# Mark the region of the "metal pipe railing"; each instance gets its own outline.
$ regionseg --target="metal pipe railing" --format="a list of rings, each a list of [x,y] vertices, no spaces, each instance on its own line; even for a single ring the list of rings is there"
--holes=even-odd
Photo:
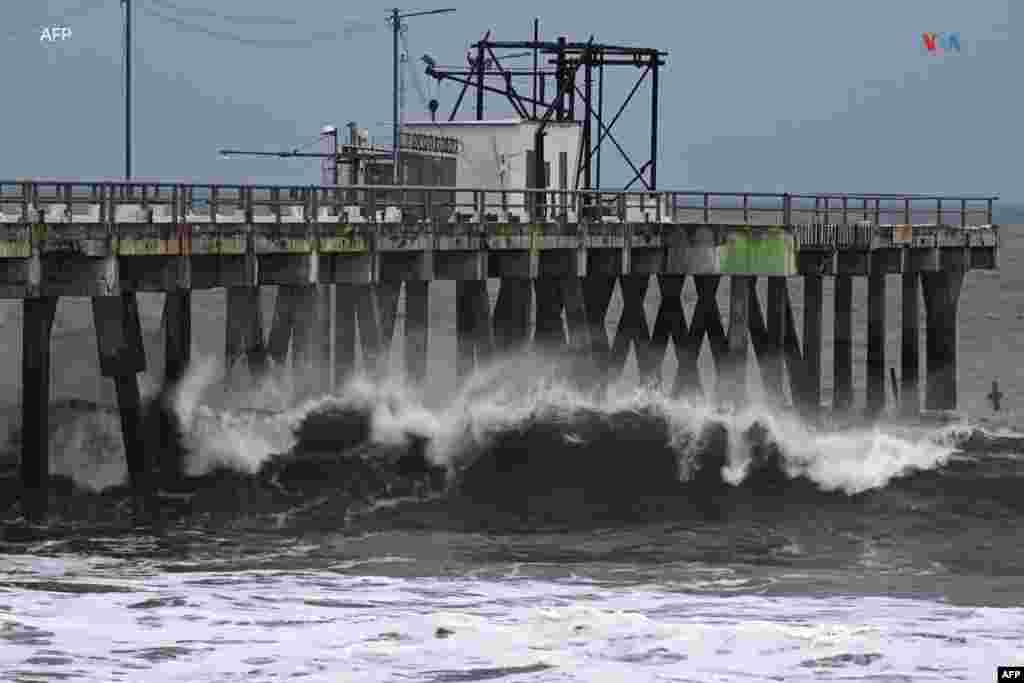
[[[212,222],[225,212],[255,215],[257,209],[268,210],[279,223],[286,208],[301,209],[305,220],[319,220],[322,208],[339,217],[353,218],[352,213],[368,221],[387,220],[390,215],[404,222],[433,221],[452,222],[609,220],[645,222],[679,221],[690,210],[706,224],[720,218],[747,222],[770,213],[786,226],[805,222],[830,224],[838,209],[843,225],[849,225],[852,213],[860,213],[861,220],[883,225],[883,218],[911,225],[917,217],[943,225],[949,201],[958,205],[959,225],[964,228],[976,217],[991,225],[995,197],[897,194],[718,192],[691,190],[654,192],[636,191],[617,192],[531,188],[355,185],[345,186],[310,186],[100,182],[20,181],[0,183],[0,213],[11,215],[11,206],[24,218],[33,210],[62,204],[68,212],[83,205],[99,206],[100,220],[117,219],[116,207],[135,204],[145,212],[154,207],[166,207],[174,220],[187,220],[190,216],[209,215]]]

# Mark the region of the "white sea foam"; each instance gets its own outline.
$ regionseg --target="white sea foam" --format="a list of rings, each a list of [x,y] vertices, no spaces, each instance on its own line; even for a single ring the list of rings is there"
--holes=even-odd
[[[403,579],[313,572],[165,573],[119,579],[117,566],[76,564],[70,573],[57,567],[64,559],[37,559],[35,574],[51,582],[64,580],[93,585],[93,591],[48,593],[26,590],[7,592],[0,618],[0,630],[7,642],[0,650],[0,668],[87,680],[272,680],[304,673],[303,680],[369,682],[385,680],[481,680],[519,673],[532,681],[744,681],[784,677],[786,681],[842,680],[990,680],[996,665],[1024,665],[1024,610],[1017,608],[960,608],[928,601],[869,597],[760,597],[668,592],[656,586],[626,588],[602,587],[588,581],[549,581],[529,579]],[[33,565],[31,558],[19,559],[19,581]],[[59,656],[39,657],[40,650],[59,651]],[[132,592],[99,592],[106,586]]]

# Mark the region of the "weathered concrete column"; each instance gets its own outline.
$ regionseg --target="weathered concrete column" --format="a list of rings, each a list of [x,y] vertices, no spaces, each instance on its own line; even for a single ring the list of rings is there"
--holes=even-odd
[[[420,385],[426,381],[427,374],[429,318],[429,280],[406,280],[405,285],[405,302],[406,307],[405,324],[405,359],[406,375],[410,383]]]
[[[679,365],[675,384],[673,388],[674,395],[693,394],[702,394],[703,390],[701,385],[698,362],[704,339],[707,336],[716,367],[716,380],[721,378],[722,369],[727,365],[729,347],[716,297],[720,278],[716,275],[695,275],[694,279],[697,295],[697,300],[686,341],[682,348],[676,346],[676,353]]]
[[[783,305],[785,320],[784,347],[785,361],[791,394],[794,404],[798,408],[805,407],[807,402],[805,398],[806,384],[804,377],[806,370],[804,356],[793,313],[789,294],[788,285],[782,288]]]
[[[456,280],[456,315],[457,353],[456,366],[457,378],[460,383],[472,373],[478,360],[482,363],[487,361],[492,354],[490,311],[490,304],[486,280]]]
[[[184,473],[184,451],[181,446],[178,422],[175,416],[173,403],[177,388],[185,377],[191,358],[191,290],[178,290],[165,293],[163,319],[165,357],[164,378],[156,408],[159,412],[160,438],[160,455],[159,470],[164,481],[178,481]]]
[[[150,464],[146,456],[145,444],[140,428],[141,402],[136,374],[146,370],[145,355],[136,299],[133,292],[127,292],[119,296],[92,297],[93,318],[96,331],[101,375],[115,380],[127,467],[133,490],[138,495],[147,496],[151,491]]]
[[[627,359],[631,342],[635,350],[638,368],[641,372],[649,366],[650,342],[650,334],[644,304],[650,279],[648,274],[622,275],[619,280],[623,303],[623,308],[610,353],[611,372],[617,374],[621,372]]]
[[[730,279],[730,297],[728,337],[729,351],[727,365],[723,373],[726,377],[722,399],[732,401],[736,406],[743,405],[748,399],[747,374],[747,361],[749,337],[749,308],[752,277],[743,275],[732,275]]]
[[[380,318],[381,349],[380,354],[386,364],[390,355],[391,346],[393,342],[399,304],[402,288],[402,280],[382,280],[374,286],[377,298],[377,304]]]
[[[314,350],[313,355],[317,388],[318,392],[331,392],[334,388],[329,370],[332,366],[331,362],[332,342],[332,284],[322,283],[316,286],[315,323],[315,329],[313,343]],[[257,295],[256,304],[258,310],[259,300]]]
[[[384,345],[378,295],[373,285],[364,284],[354,286],[354,302],[358,325],[359,341],[362,353],[363,371],[370,376],[378,376],[381,370],[381,358]]]
[[[867,355],[866,415],[869,419],[878,417],[884,411],[886,399],[885,394],[886,377],[885,372],[885,327],[886,309],[885,272],[873,263],[868,278],[868,310]]]
[[[955,410],[957,405],[957,317],[959,296],[965,272],[957,269],[922,273],[927,329],[926,343],[927,365],[925,407],[930,410]]]
[[[920,298],[919,287],[919,274],[909,262],[905,264],[902,276],[902,324],[900,392],[901,413],[908,418],[917,417],[920,412],[919,379],[920,372],[919,353]]]
[[[834,279],[835,288],[834,295],[834,346],[833,375],[834,379],[833,412],[840,414],[849,411],[853,404],[853,352],[852,329],[852,276],[838,273]]]
[[[278,367],[282,367],[287,364],[289,351],[291,345],[297,309],[302,299],[300,287],[288,285],[280,285],[277,289],[274,314],[268,340],[268,355]]]
[[[57,303],[57,296],[23,299],[22,350],[22,377],[21,398],[22,410],[20,471],[23,489],[22,496],[22,510],[27,518],[38,521],[46,515],[48,504],[49,470],[49,417],[51,334]]]
[[[615,287],[616,277],[596,274],[586,276],[583,281],[585,304],[588,324],[590,328],[591,354],[595,370],[607,379],[609,367],[609,358],[611,347],[609,343],[606,320],[608,306]]]
[[[355,370],[356,362],[356,286],[348,283],[337,283],[335,297],[334,356],[334,387],[341,387],[344,383]]]
[[[672,340],[678,356],[678,348],[686,344],[688,329],[681,298],[681,293],[687,276],[678,274],[658,275],[660,298],[659,309],[650,338],[650,353],[646,367],[640,369],[644,379],[660,381],[662,365],[668,349],[668,341]]]
[[[558,280],[554,278],[535,278],[534,283],[536,312],[534,342],[535,347],[543,351],[561,352],[566,344],[566,335],[562,311],[563,305],[561,288]]]
[[[266,370],[266,359],[267,353],[263,335],[262,315],[260,303],[260,292],[258,287],[227,287],[226,292],[225,366],[229,375],[236,362],[244,355],[251,373],[256,377],[261,376]]]
[[[803,400],[807,416],[813,419],[819,415],[821,404],[821,360],[823,301],[823,277],[819,275],[805,275],[804,280],[804,313],[803,320],[804,326],[803,342],[805,390]]]
[[[765,345],[766,351],[764,359],[759,361],[768,399],[781,402],[784,395],[784,383],[785,313],[787,281],[785,277],[768,277],[766,295]]]
[[[521,351],[528,341],[532,295],[532,281],[527,278],[502,278],[495,307],[493,325],[496,350],[500,353],[510,353]]]
[[[317,356],[317,341],[319,304],[316,285],[303,285],[292,292],[291,300],[294,307],[292,339],[292,372],[299,395],[304,396],[319,393],[321,386],[316,366]]]
[[[590,351],[592,346],[583,289],[582,277],[565,277],[560,279],[560,284],[568,335],[567,348],[569,356],[569,379],[578,386],[588,389],[595,387],[591,382],[597,378]]]

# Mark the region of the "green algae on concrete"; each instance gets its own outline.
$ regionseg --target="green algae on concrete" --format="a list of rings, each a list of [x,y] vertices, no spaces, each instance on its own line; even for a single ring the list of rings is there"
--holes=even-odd
[[[792,235],[782,226],[766,227],[737,226],[729,229],[725,242],[719,248],[719,267],[722,275],[743,274],[768,276],[772,275],[785,276],[796,274],[796,245]]]

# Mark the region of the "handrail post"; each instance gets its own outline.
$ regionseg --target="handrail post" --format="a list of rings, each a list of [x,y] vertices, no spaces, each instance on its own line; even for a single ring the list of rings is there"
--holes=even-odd
[[[845,194],[842,198],[842,221],[844,226],[848,225],[848,198]]]
[[[904,198],[904,221],[906,225],[912,225],[911,216],[911,202],[910,198]]]
[[[424,193],[424,223],[433,224],[433,199],[432,195],[433,193],[431,189],[427,189]]]
[[[703,195],[703,216],[704,224],[709,224],[709,193],[705,192]]]
[[[369,221],[373,223],[377,223],[377,204],[376,189],[372,186],[365,189],[366,207]]]
[[[788,192],[783,194],[783,222],[786,227],[790,227],[792,224],[792,198]]]
[[[829,222],[829,218],[830,200],[827,196],[822,198],[823,208],[823,223],[827,225]]]
[[[875,211],[874,222],[876,226],[880,225],[880,213],[881,215],[880,206],[880,198],[875,198]]]
[[[993,199],[988,197],[987,202],[987,225],[992,225],[993,215]]]
[[[749,194],[744,192],[743,197],[743,219],[744,223],[749,223]]]
[[[620,193],[617,197],[617,210],[620,222],[625,223],[627,220],[627,211],[626,196],[624,193]]]
[[[937,198],[937,226],[942,226],[942,202],[943,202],[942,198]]]

